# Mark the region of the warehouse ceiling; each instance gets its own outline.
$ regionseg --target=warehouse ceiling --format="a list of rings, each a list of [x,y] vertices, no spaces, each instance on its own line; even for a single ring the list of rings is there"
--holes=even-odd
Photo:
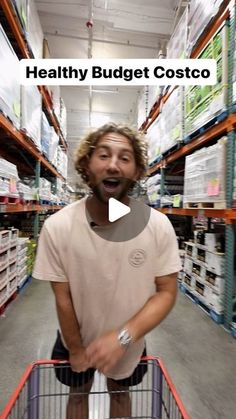
[[[45,36],[48,41],[51,58],[157,58],[160,50],[165,51],[167,43],[174,28],[188,1],[174,0],[138,0],[134,1],[104,0],[35,0]],[[68,137],[70,163],[72,158],[80,137],[88,130],[89,126],[98,126],[110,120],[116,122],[122,122],[137,125],[137,103],[142,87],[100,86],[80,86],[61,87],[61,93],[66,105],[68,114]],[[69,163],[68,181],[73,186],[78,179],[73,168],[73,164]],[[94,23],[92,29],[88,29],[87,24],[88,20]]]

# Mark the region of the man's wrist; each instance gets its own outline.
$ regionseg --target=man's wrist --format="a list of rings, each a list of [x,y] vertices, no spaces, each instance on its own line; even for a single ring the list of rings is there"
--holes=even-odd
[[[133,339],[128,329],[124,327],[125,328],[121,328],[118,332],[118,336],[117,338],[119,343],[121,347],[126,348],[128,348],[129,347],[133,340]]]

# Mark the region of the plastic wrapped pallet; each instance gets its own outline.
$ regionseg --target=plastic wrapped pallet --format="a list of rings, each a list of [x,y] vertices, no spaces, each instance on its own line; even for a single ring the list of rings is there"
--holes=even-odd
[[[59,173],[65,178],[67,178],[67,173],[68,159],[66,153],[62,150],[60,146],[58,146],[57,149],[57,161],[56,166]]]
[[[59,142],[59,137],[55,131],[55,130],[52,126],[51,128],[51,138],[49,146],[49,159],[56,168],[57,166],[57,149]]]
[[[149,177],[147,181],[147,194],[150,205],[160,207],[160,190],[161,176],[160,174],[156,174],[156,175]]]
[[[42,107],[42,97],[37,87],[35,86],[21,86],[21,127],[26,133],[34,142],[39,150],[41,150],[41,129]]]
[[[184,187],[184,204],[193,203],[207,203],[220,202],[223,209],[225,206],[225,194],[226,172],[226,143],[227,137],[221,139],[213,146],[203,148],[186,157],[185,164]]]
[[[33,189],[29,186],[21,182],[18,182],[18,188],[19,194],[22,200],[28,201],[32,201],[35,200],[35,193]]]
[[[27,41],[32,52],[35,58],[42,58],[43,56],[43,38],[44,38],[42,29],[38,14],[36,5],[34,0],[27,0],[28,5],[27,8],[27,28],[26,35]]]
[[[139,99],[138,102],[138,127],[140,127],[146,119],[148,115],[147,113],[148,103],[148,94],[147,87],[144,87],[140,93]]]
[[[207,2],[202,0],[191,0],[189,9],[188,20],[189,34],[188,38],[187,53],[189,57],[193,48],[211,20],[217,13],[221,4],[224,0],[208,0]]]
[[[184,93],[183,87],[179,87],[174,89],[167,101],[164,104],[162,108],[162,122],[163,126],[162,131],[163,134],[161,138],[161,154],[162,154],[169,150],[183,140],[183,118],[184,120],[183,111],[183,91]],[[175,112],[172,110],[175,109]]]
[[[61,104],[60,101],[60,86],[52,85],[54,86],[50,86],[50,90],[53,107],[54,112],[58,120],[59,123],[60,121]]]
[[[40,178],[39,183],[39,198],[42,199],[40,200],[51,201],[51,182],[44,178]]]
[[[216,59],[217,63],[217,83],[212,86],[189,86],[185,88],[185,135],[189,135],[219,115],[227,109],[228,72],[228,26],[224,23],[210,40],[204,49],[197,58]]]
[[[41,149],[43,154],[49,159],[50,159],[50,146],[52,134],[52,127],[51,127],[45,114],[42,111],[41,130]]]
[[[186,58],[187,52],[186,53],[187,46],[188,24],[188,9],[187,6],[181,17],[167,46],[167,58],[169,59]]]
[[[161,149],[162,129],[162,115],[159,115],[152,125],[148,129],[147,133],[148,147],[148,159],[149,165],[151,165],[161,157]]]
[[[15,127],[19,129],[20,125],[20,87],[18,73],[16,70],[19,65],[19,61],[15,53],[12,48],[8,39],[1,25],[0,26],[0,110],[11,120]]]
[[[17,187],[17,182],[19,179],[18,174],[17,167],[13,164],[4,159],[0,158],[0,196],[16,197],[20,196],[19,195]]]
[[[147,111],[147,115],[149,115],[151,110],[152,109],[154,105],[157,101],[161,94],[161,88],[162,87],[153,85],[149,86],[148,87],[148,98]],[[144,123],[144,120],[143,121]]]

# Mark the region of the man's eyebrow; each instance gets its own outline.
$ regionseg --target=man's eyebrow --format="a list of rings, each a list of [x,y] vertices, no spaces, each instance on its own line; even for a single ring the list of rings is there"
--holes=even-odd
[[[108,150],[112,149],[111,148],[109,145],[101,144],[99,145],[98,145],[95,147],[97,150],[102,148]],[[123,148],[119,151],[124,152],[129,152],[127,153],[133,154],[133,150],[127,149],[128,148]]]

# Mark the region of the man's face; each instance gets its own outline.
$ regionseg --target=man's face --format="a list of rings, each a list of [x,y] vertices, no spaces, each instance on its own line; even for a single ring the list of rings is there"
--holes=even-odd
[[[112,197],[119,200],[126,196],[130,187],[138,177],[138,171],[135,160],[133,147],[125,136],[115,133],[108,133],[99,140],[88,164],[87,171],[89,178],[89,184],[94,193],[103,203],[107,203],[110,197]]]

